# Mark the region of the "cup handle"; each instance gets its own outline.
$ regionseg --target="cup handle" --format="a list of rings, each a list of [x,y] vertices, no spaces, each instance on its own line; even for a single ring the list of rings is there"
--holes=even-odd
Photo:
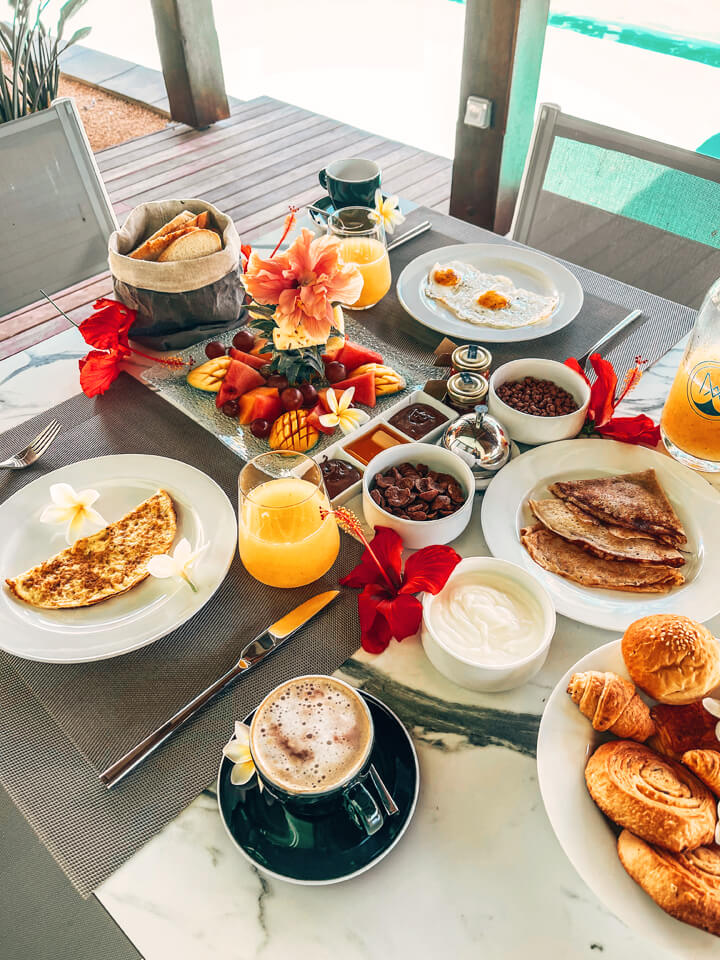
[[[318,175],[318,179],[323,189],[327,190],[327,178],[326,171],[324,168],[319,171]]]
[[[351,815],[366,832],[368,836],[372,836],[383,826],[384,818],[377,803],[365,786],[361,783],[354,783],[345,792],[346,804]]]

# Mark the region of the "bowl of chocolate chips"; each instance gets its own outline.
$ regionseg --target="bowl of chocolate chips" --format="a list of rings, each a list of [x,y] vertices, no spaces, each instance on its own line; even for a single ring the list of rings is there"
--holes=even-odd
[[[590,399],[590,388],[584,379],[574,370],[562,363],[553,360],[524,358],[506,363],[498,368],[490,378],[488,394],[488,412],[503,425],[513,440],[532,445],[569,439],[578,435],[584,424]]]
[[[458,537],[468,525],[472,511],[475,483],[470,467],[449,450],[426,443],[415,442],[390,447],[374,457],[367,466],[363,479],[363,507],[366,520],[370,525],[390,527],[398,532],[407,548],[418,549],[434,544],[446,544]]]

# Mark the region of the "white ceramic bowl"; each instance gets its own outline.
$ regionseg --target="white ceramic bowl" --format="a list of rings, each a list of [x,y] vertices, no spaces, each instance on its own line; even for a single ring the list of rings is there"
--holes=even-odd
[[[443,448],[422,442],[411,442],[390,447],[375,456],[368,464],[363,476],[362,487],[363,507],[365,518],[372,527],[383,526],[396,530],[402,538],[405,548],[420,549],[430,545],[449,543],[458,537],[468,525],[471,516],[475,489],[474,477],[468,465],[453,453]],[[370,491],[374,484],[375,475],[404,462],[427,464],[433,470],[449,474],[455,477],[466,494],[465,502],[458,510],[448,516],[426,521],[415,521],[394,516],[377,505],[370,495]]]
[[[460,686],[474,691],[497,692],[513,689],[527,682],[541,669],[547,657],[556,624],[556,615],[549,593],[535,577],[518,565],[510,562],[489,557],[475,557],[462,560],[456,567],[442,590],[446,590],[456,576],[478,573],[480,580],[484,574],[502,578],[522,588],[538,604],[542,617],[542,640],[537,649],[528,656],[508,664],[498,665],[482,665],[463,656],[445,644],[441,635],[435,632],[430,625],[430,615],[433,604],[443,591],[437,595],[425,594],[423,601],[422,643],[426,654],[438,671]]]
[[[590,388],[583,378],[574,370],[560,362],[547,359],[523,358],[503,364],[492,375],[489,382],[488,401],[489,413],[501,422],[513,440],[532,445],[568,439],[577,436],[584,424],[590,399]],[[578,410],[563,416],[543,417],[521,412],[503,402],[497,395],[496,390],[503,383],[522,379],[528,376],[549,380],[568,391],[579,405]]]

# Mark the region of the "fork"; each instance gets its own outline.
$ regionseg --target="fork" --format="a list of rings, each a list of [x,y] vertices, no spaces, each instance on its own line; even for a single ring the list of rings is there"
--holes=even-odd
[[[50,446],[58,436],[62,429],[61,425],[58,421],[53,419],[31,442],[28,446],[4,461],[0,462],[0,469],[20,470],[28,467],[46,453]]]

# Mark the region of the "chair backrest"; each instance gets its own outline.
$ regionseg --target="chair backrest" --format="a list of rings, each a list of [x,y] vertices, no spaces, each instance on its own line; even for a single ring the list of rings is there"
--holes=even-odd
[[[0,317],[40,299],[39,288],[53,293],[107,270],[107,241],[117,222],[83,127],[73,101],[63,97],[46,110],[0,125]]]
[[[720,274],[720,160],[562,113],[556,104],[540,104],[510,233],[512,238],[678,302],[697,307],[707,289]]]

